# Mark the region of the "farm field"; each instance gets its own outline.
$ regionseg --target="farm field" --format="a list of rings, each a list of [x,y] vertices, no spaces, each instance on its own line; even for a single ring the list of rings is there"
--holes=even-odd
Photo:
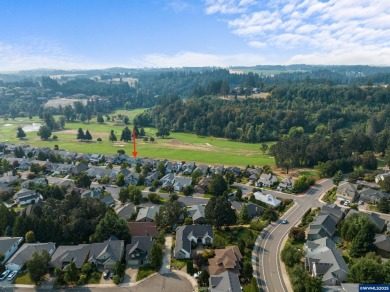
[[[144,157],[165,159],[183,161],[193,161],[208,164],[217,164],[243,166],[250,165],[261,166],[268,165],[272,166],[275,164],[274,159],[268,156],[267,154],[263,155],[260,149],[260,144],[253,144],[231,141],[222,138],[208,137],[199,137],[195,134],[181,133],[173,133],[172,131],[170,136],[164,139],[155,136],[156,129],[152,128],[145,128],[146,135],[155,137],[154,142],[145,142],[141,139],[136,140],[138,157]],[[121,131],[126,126],[122,123],[112,122],[106,122],[102,124],[98,124],[95,117],[88,123],[67,123],[62,131],[52,132],[59,138],[55,140],[50,139],[46,141],[42,141],[35,131],[30,132],[26,132],[27,136],[22,140],[16,139],[16,131],[19,126],[23,127],[35,123],[43,123],[36,116],[31,120],[27,118],[3,121],[5,120],[0,120],[0,141],[6,141],[16,144],[28,144],[32,146],[48,147],[52,148],[56,145],[65,150],[83,153],[93,153],[112,154],[116,153],[118,149],[124,149],[129,156],[133,151],[133,141],[126,143],[121,141],[113,142],[108,142],[108,137],[111,130],[114,130],[119,141]],[[84,131],[89,130],[93,138],[92,142],[80,142],[76,138],[78,128],[82,128]],[[133,111],[117,111],[114,115],[119,113],[128,115],[131,121],[135,115],[143,111],[143,109],[138,109]],[[96,138],[101,138],[103,142],[97,142]],[[133,125],[129,125],[130,130]]]

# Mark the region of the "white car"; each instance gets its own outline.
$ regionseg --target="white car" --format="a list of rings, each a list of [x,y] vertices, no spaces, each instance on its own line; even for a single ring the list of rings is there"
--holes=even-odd
[[[358,203],[359,205],[363,205],[364,203],[361,199]]]
[[[0,281],[5,280],[11,271],[10,270],[6,270],[1,274],[0,279]]]
[[[8,275],[7,280],[12,281],[15,277],[17,275],[17,271],[13,271]]]
[[[344,204],[344,206],[349,206],[349,202],[345,201]]]

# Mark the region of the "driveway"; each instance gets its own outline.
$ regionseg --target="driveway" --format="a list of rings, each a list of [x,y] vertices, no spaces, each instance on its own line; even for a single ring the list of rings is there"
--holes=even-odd
[[[136,267],[132,268],[127,268],[125,272],[125,277],[123,283],[135,283],[137,278],[138,270],[138,268]]]
[[[163,275],[171,272],[170,268],[171,260],[171,256],[172,238],[172,234],[171,236],[170,234],[165,237],[165,243],[163,253],[163,261],[162,266],[159,272],[159,273]]]

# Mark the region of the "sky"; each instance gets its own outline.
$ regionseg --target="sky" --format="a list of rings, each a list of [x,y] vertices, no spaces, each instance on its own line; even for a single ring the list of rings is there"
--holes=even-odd
[[[0,71],[12,71],[43,68],[54,69],[95,69],[113,67],[141,68],[148,67],[218,66],[222,67],[279,64],[361,65],[390,66],[390,0],[103,0],[0,0]]]

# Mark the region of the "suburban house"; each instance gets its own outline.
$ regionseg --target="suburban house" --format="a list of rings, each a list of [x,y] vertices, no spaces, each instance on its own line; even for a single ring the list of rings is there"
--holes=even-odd
[[[206,177],[202,179],[201,179],[198,184],[199,185],[195,186],[195,191],[200,193],[204,193],[208,192],[208,185],[214,180],[210,177]]]
[[[258,181],[256,182],[256,186],[259,187],[265,186],[266,187],[271,187],[278,182],[278,180],[276,176],[272,174],[268,173],[262,173]]]
[[[102,154],[92,154],[90,157],[90,162],[93,164],[97,164],[104,161],[105,160],[105,156]]]
[[[198,165],[194,171],[199,171],[204,175],[206,175],[207,174],[209,170],[209,166],[205,165]]]
[[[83,163],[79,163],[79,164],[73,166],[71,170],[72,175],[78,175],[87,170],[88,170],[88,165],[87,165]]]
[[[232,208],[237,212],[240,213],[244,205],[246,205],[248,212],[252,218],[257,217],[258,217],[263,213],[264,209],[264,208],[252,203],[243,203],[235,201],[234,201],[230,204],[232,204]]]
[[[127,221],[129,221],[132,216],[136,213],[136,207],[133,203],[129,203],[125,205],[116,210],[115,211],[118,216],[123,219]]]
[[[232,272],[228,270],[218,275],[210,276],[209,281],[209,292],[218,292],[227,291],[236,292],[240,292],[242,291],[241,286],[241,284],[239,280],[239,276],[233,272]]]
[[[0,178],[0,183],[6,184],[7,185],[11,185],[17,182],[18,182],[19,178],[19,176],[17,175],[14,176],[10,175],[5,175],[1,177]]]
[[[216,275],[220,274],[225,271],[228,270],[240,276],[241,261],[243,258],[238,247],[236,246],[228,246],[223,249],[215,249],[215,257],[208,260],[209,264],[209,275]]]
[[[153,237],[149,236],[133,236],[131,242],[131,244],[126,245],[126,257],[125,255],[127,265],[130,266],[136,266],[145,264],[149,262],[149,256],[153,241]]]
[[[116,170],[112,169],[108,169],[103,167],[90,167],[86,172],[88,176],[92,178],[101,179],[106,176],[107,176],[111,179],[109,180],[113,180],[115,179],[117,174]]]
[[[158,235],[157,226],[155,222],[129,222],[128,225],[131,235],[134,236],[140,237],[141,236],[148,236],[155,237]]]
[[[23,241],[23,237],[0,237],[0,254],[4,254],[4,258],[0,263],[1,264],[3,264],[7,262],[10,257],[14,254],[19,247],[20,245]]]
[[[140,176],[140,174],[138,173],[131,173],[125,177],[125,183],[127,184],[138,185],[139,180]]]
[[[271,194],[266,194],[266,195],[260,192],[256,192],[252,195],[254,195],[255,199],[264,203],[272,207],[276,207],[280,206],[281,202],[281,201],[277,199]]]
[[[155,172],[154,172],[150,174],[146,177],[145,176],[144,183],[147,186],[152,186],[152,185],[154,181],[154,180],[158,180],[160,175],[161,174],[157,171]]]
[[[309,231],[307,236],[308,240],[314,240],[326,237],[332,237],[336,231],[336,223],[334,219],[333,219],[331,215],[319,215],[314,218],[314,220],[309,225]]]
[[[352,209],[351,208],[346,216],[346,218],[355,214],[364,214],[369,220],[370,221],[375,224],[378,230],[378,232],[382,232],[385,226],[385,220],[381,218],[380,217],[379,215],[375,213],[362,212]]]
[[[124,241],[117,239],[113,237],[101,243],[95,243],[91,244],[89,253],[88,262],[96,265],[98,269],[105,270],[112,270],[117,262],[121,260],[123,256],[124,252]]]
[[[136,220],[138,222],[150,222],[154,221],[156,214],[159,212],[160,206],[156,205],[154,205],[150,207],[145,207],[140,209],[137,215]]]
[[[219,174],[223,174],[225,170],[224,166],[222,165],[218,166],[220,165],[214,165],[210,167],[209,171],[210,173]]]
[[[290,191],[293,190],[294,184],[294,179],[293,181],[292,177],[288,177],[290,178],[284,178],[280,183],[277,188],[277,190],[281,191],[290,190]]]
[[[184,176],[185,175],[191,175],[193,171],[194,171],[196,167],[195,163],[191,162],[189,163],[185,163],[182,167]]]
[[[27,180],[22,182],[21,185],[22,188],[27,188],[31,185],[36,186],[46,186],[47,184],[47,180],[44,178],[34,178],[36,179]]]
[[[169,186],[173,186],[174,190],[177,191],[181,191],[184,187],[189,186],[190,186],[192,182],[192,178],[188,177],[183,177],[177,176],[173,173],[169,173],[160,179],[160,183],[162,186],[162,188],[165,188]]]
[[[187,215],[192,219],[194,224],[202,224],[206,223],[205,214],[205,206],[203,205],[194,205],[187,210]]]
[[[383,192],[382,191],[369,188],[364,188],[360,191],[359,192],[359,199],[366,203],[371,204],[378,204],[382,198],[389,199],[390,195],[390,194]]]
[[[16,203],[20,205],[24,205],[37,203],[38,201],[43,199],[41,195],[36,191],[23,188],[14,195],[13,197]]]
[[[176,230],[176,242],[174,252],[174,258],[181,259],[187,258],[192,258],[192,243],[212,244],[214,239],[212,227],[207,225],[201,225],[195,224],[197,225],[193,225],[179,226]]]
[[[376,246],[378,252],[381,256],[385,258],[389,258],[390,256],[390,236],[381,234],[376,234],[375,239],[374,245]]]
[[[51,242],[47,243],[24,243],[13,255],[7,262],[5,266],[6,266],[6,269],[13,271],[20,271],[24,266],[27,261],[31,259],[34,253],[37,252],[41,254],[44,250],[47,251],[50,256],[53,254],[56,248],[55,243]]]
[[[390,176],[390,171],[386,171],[386,172],[380,174],[375,177],[375,182],[378,183],[381,181],[382,181],[386,178],[384,177]]]
[[[317,276],[322,277],[322,281],[324,286],[332,286],[339,285],[344,282],[348,281],[348,274],[349,270],[340,250],[336,248],[335,243],[330,239],[326,237],[312,241],[307,241],[304,246],[305,256],[305,267],[313,276]]]
[[[356,200],[357,196],[357,186],[358,185],[346,182],[339,185],[336,191],[336,194],[337,200],[350,200],[348,201],[353,202]]]
[[[91,245],[89,244],[78,244],[80,245],[63,246],[59,246],[54,253],[51,258],[51,266],[54,268],[59,268],[63,269],[72,262],[74,262],[77,268],[81,268],[82,265],[87,262],[90,249]]]
[[[319,211],[318,215],[330,215],[334,220],[336,223],[337,226],[342,220],[345,216],[345,214],[344,209],[343,209],[335,204],[327,204],[322,206],[320,212]]]

